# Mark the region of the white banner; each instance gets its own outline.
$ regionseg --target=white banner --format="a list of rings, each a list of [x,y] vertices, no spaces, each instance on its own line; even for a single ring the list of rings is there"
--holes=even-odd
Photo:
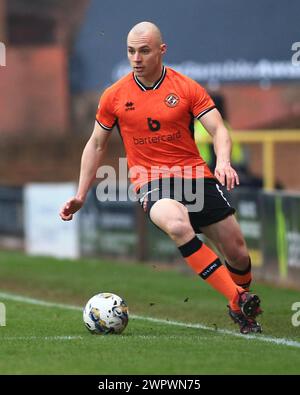
[[[24,213],[25,219],[24,223],[25,229],[25,244],[26,252],[33,255],[44,255],[53,256],[61,258],[76,258],[80,256],[78,223],[78,219],[75,215],[72,221],[64,222],[59,216],[59,212],[65,201],[75,195],[76,191],[76,183],[51,184],[47,183],[26,184],[24,195]]]

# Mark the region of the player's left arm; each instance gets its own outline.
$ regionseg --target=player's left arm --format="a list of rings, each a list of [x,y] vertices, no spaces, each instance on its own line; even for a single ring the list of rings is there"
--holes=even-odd
[[[223,120],[218,110],[215,108],[202,116],[200,120],[203,125],[209,133],[213,138],[214,149],[217,158],[215,172],[213,173],[223,186],[226,185],[228,191],[234,188],[235,184],[239,185],[239,178],[236,172],[232,167],[230,162],[231,154],[232,141],[228,131],[224,124]]]

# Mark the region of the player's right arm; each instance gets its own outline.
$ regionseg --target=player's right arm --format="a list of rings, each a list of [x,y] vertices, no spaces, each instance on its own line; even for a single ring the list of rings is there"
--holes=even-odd
[[[65,221],[72,220],[74,214],[83,206],[89,189],[95,179],[97,170],[101,163],[106,150],[108,140],[111,133],[100,126],[96,120],[93,132],[84,149],[82,154],[78,189],[76,196],[66,202],[60,212],[60,217]]]

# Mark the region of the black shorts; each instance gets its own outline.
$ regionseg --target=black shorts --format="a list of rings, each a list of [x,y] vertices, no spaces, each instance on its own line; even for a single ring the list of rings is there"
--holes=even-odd
[[[189,214],[190,221],[195,233],[201,233],[201,227],[207,226],[214,223],[218,222],[235,213],[235,210],[230,204],[224,195],[221,184],[216,179],[210,178],[189,180],[190,184],[186,184],[186,179],[170,178],[166,179],[162,178],[145,184],[138,192],[139,201],[141,205],[147,200],[146,212],[150,218],[149,214],[151,209],[155,202],[163,198],[168,198],[176,200],[187,207]],[[195,199],[191,201],[189,193],[185,193],[188,188],[196,196],[199,190],[203,200],[199,211],[195,203]]]

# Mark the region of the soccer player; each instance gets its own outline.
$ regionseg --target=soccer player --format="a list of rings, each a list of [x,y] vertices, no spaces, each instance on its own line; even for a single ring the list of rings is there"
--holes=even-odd
[[[163,57],[167,49],[158,26],[149,22],[141,22],[133,27],[128,34],[127,43],[128,58],[133,71],[106,89],[100,99],[93,132],[83,151],[78,189],[76,196],[67,201],[60,212],[61,218],[66,221],[71,220],[73,216],[83,205],[89,189],[95,178],[96,172],[101,163],[112,129],[116,124],[122,137],[126,152],[132,182],[138,194],[140,203],[152,222],[173,240],[186,261],[199,276],[227,298],[230,318],[239,325],[241,333],[261,332],[261,327],[255,318],[261,312],[259,296],[249,292],[251,277],[251,263],[247,248],[239,226],[234,216],[235,211],[226,200],[220,187],[224,186],[231,191],[239,181],[238,175],[230,163],[231,141],[221,117],[212,100],[203,87],[191,79],[163,65]],[[198,118],[212,136],[217,159],[215,170],[213,175],[199,154],[193,136],[193,119]],[[190,200],[185,198],[184,189],[189,180],[194,192],[198,184],[204,185],[204,208],[195,211]],[[224,259],[225,266],[214,251],[202,242],[195,234],[202,232],[214,245]],[[178,197],[178,186],[183,187],[182,195]],[[166,179],[169,181],[168,188],[164,187]]]

